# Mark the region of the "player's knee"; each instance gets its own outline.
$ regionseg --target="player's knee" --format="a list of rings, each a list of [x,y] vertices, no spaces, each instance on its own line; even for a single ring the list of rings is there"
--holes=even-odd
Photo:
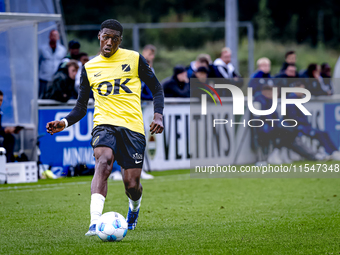
[[[130,180],[126,182],[124,182],[126,191],[130,194],[134,194],[138,192],[140,188],[140,186],[139,182],[138,182],[134,180]]]
[[[105,153],[101,155],[97,158],[96,159],[96,164],[99,168],[104,169],[109,169],[113,162],[113,156],[109,154]],[[111,172],[111,169],[110,170]]]

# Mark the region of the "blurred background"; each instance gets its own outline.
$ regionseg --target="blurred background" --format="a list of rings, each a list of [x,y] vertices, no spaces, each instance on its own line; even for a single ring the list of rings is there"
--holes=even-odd
[[[189,168],[190,156],[188,146],[188,120],[190,112],[190,78],[197,78],[204,83],[211,78],[223,78],[245,91],[251,86],[255,92],[261,92],[264,87],[288,87],[297,86],[292,78],[300,78],[303,85],[311,91],[315,104],[309,103],[314,118],[307,120],[314,127],[329,132],[338,151],[340,144],[340,108],[339,101],[340,81],[332,78],[340,78],[340,44],[340,2],[333,0],[316,1],[268,0],[203,0],[198,2],[173,0],[154,1],[148,0],[105,1],[99,0],[0,0],[0,89],[3,93],[0,114],[0,127],[7,128],[1,136],[11,140],[13,156],[6,161],[37,161],[39,165],[46,164],[48,168],[55,167],[62,171],[67,171],[78,164],[94,165],[90,144],[92,127],[93,99],[89,104],[87,118],[54,137],[47,136],[45,128],[47,122],[65,117],[74,106],[79,88],[81,67],[99,53],[98,31],[102,22],[107,19],[116,19],[121,22],[124,28],[122,47],[140,52],[148,61],[165,91],[166,104],[164,117],[168,132],[156,138],[147,134],[147,154],[149,158],[147,169]],[[230,142],[232,150],[229,156],[222,159],[232,163],[253,163],[258,160],[250,145],[253,134],[244,134],[233,129],[231,135],[239,138]],[[153,113],[151,92],[142,84],[141,96],[145,122],[149,122]],[[243,147],[253,156],[238,162],[236,155]],[[232,109],[230,94],[221,94],[228,110]],[[318,142],[314,147],[314,154],[322,147]],[[186,156],[180,157],[178,149],[186,151]],[[175,131],[180,124],[180,137]],[[175,125],[171,118],[176,119]]]
[[[298,52],[297,67],[306,68],[310,62],[327,62],[334,68],[340,52],[340,5],[338,1],[332,0],[319,1],[315,0],[286,1],[280,0],[275,1],[263,0],[238,0],[238,21],[250,21],[254,27],[255,48],[254,53],[254,66],[257,59],[263,56],[268,57],[272,62],[272,73],[278,73],[284,59],[284,54],[289,50],[294,50]],[[225,1],[215,0],[203,0],[195,3],[187,0],[182,1],[176,0],[153,1],[149,0],[141,1],[134,0],[108,2],[104,1],[76,0],[72,1],[62,0],[61,3],[63,8],[66,27],[70,25],[100,24],[105,19],[114,18],[123,23],[149,23],[172,22],[223,22],[226,16]],[[204,52],[211,55],[212,60],[219,57],[220,51],[225,43],[225,34],[224,27],[218,28],[194,28],[144,29],[140,29],[140,47],[150,43],[154,44],[158,50],[155,61],[154,68],[160,80],[171,75],[173,66],[177,64],[187,65],[200,53]],[[89,31],[67,31],[68,38],[78,38],[84,51],[94,55],[98,50],[97,30]],[[238,57],[240,75],[248,77],[248,50],[247,29],[241,26],[238,30],[239,38]],[[125,29],[122,47],[133,49],[132,36],[132,29]]]

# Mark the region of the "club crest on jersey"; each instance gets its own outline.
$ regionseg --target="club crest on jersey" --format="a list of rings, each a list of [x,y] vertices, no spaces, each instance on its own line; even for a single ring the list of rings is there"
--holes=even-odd
[[[122,66],[122,70],[123,72],[127,72],[131,71],[130,65],[128,64],[123,64]]]

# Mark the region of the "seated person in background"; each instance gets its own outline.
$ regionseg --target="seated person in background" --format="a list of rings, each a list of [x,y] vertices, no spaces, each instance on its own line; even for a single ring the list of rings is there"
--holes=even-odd
[[[256,127],[252,128],[252,131],[256,131],[257,137],[257,142],[259,146],[268,145],[270,141],[272,141],[274,149],[272,153],[268,157],[268,163],[275,164],[290,163],[287,153],[281,153],[283,148],[290,149],[297,153],[301,156],[309,160],[317,160],[315,153],[312,152],[302,144],[300,144],[295,140],[297,133],[295,130],[292,130],[279,126],[279,121],[266,121],[266,119],[280,119],[278,114],[275,110],[273,113],[269,115],[255,116],[263,121],[264,125],[261,127]],[[272,105],[273,87],[267,84],[262,86],[261,93],[258,93],[254,100],[254,107],[259,110],[265,110],[270,109]]]
[[[78,59],[81,63],[83,67],[89,60],[89,57],[87,53],[83,52],[82,52],[78,54],[77,61]]]
[[[61,65],[65,62],[67,62],[72,59],[77,60],[80,50],[81,45],[80,44],[79,42],[75,40],[70,40],[68,44],[68,52],[69,54],[61,61]]]
[[[328,63],[323,63],[321,66],[321,76],[323,79],[325,86],[327,86],[331,92],[332,95],[333,93],[333,88],[331,80],[331,68]]]
[[[216,66],[219,72],[223,78],[229,79],[233,79],[236,81],[241,77],[235,69],[235,68],[231,62],[231,60],[232,52],[230,48],[224,47],[221,51],[221,56],[215,60],[213,64]]]
[[[165,97],[190,97],[190,87],[189,80],[187,76],[187,72],[185,68],[180,65],[178,65],[174,67],[174,72],[173,76],[162,81],[163,88]]]
[[[13,162],[14,155],[13,157],[13,155],[15,142],[15,138],[12,134],[18,134],[22,127],[2,127],[2,115],[1,106],[3,102],[3,93],[4,92],[0,91],[0,147],[4,147],[6,150],[6,156],[7,162]]]
[[[285,58],[285,62],[284,62],[280,71],[281,73],[285,71],[289,64],[290,65],[296,65],[296,55],[295,51],[288,51],[287,53],[286,51]]]
[[[313,139],[317,139],[320,143],[320,145],[324,147],[326,152],[330,155],[332,159],[336,160],[340,160],[340,153],[329,136],[327,132],[314,128],[313,129],[311,125],[308,121],[307,116],[303,114],[299,108],[294,104],[287,104],[287,115],[284,117],[287,119],[294,119],[299,123],[294,129],[301,135],[305,135]],[[286,98],[302,98],[306,95],[302,93],[290,93]],[[300,82],[294,83],[294,87],[305,88],[304,84]]]
[[[296,83],[296,79],[293,78],[298,78],[296,70],[296,66],[293,64],[288,64],[288,65],[284,71],[285,72],[280,73],[275,76],[275,84],[279,89],[282,87],[290,87],[295,81]]]
[[[196,71],[192,74],[192,78],[196,78],[200,81],[199,82],[203,83],[207,83],[208,74],[209,70],[205,67],[202,66],[198,68],[197,71]]]
[[[157,50],[157,49],[154,45],[150,44],[147,44],[143,49],[142,54],[144,58],[145,58],[151,69],[154,74],[155,72],[155,71],[153,67],[153,61],[155,57]],[[153,100],[152,92],[151,91],[146,84],[142,81],[141,92],[141,100]]]
[[[77,74],[75,78],[75,88],[77,92],[79,91],[80,83],[80,79],[82,67],[82,63],[79,60],[80,43],[79,42],[75,40],[71,40],[68,44],[68,50],[69,54],[63,59],[62,60],[58,68],[58,72],[59,71],[65,68],[67,63],[71,60],[76,60],[79,66]]]
[[[332,95],[332,89],[331,84],[327,85],[324,82],[322,77],[321,76],[321,71],[320,66],[314,63],[313,63],[308,66],[307,71],[307,78],[306,80],[307,84],[307,88],[311,93],[311,94],[315,96],[324,95]]]
[[[189,66],[185,69],[187,69],[187,76],[189,79],[193,77],[194,73],[195,72],[199,69],[198,68],[203,66],[204,67],[208,69],[209,69],[209,59],[211,62],[210,56],[207,54],[199,54],[196,59],[196,60],[191,62]],[[207,57],[208,55],[209,57],[209,58]]]
[[[227,79],[226,83],[227,82],[230,84],[236,85],[238,87],[242,87],[243,85],[243,79],[241,79],[241,75],[235,70],[235,68],[231,62],[232,52],[230,48],[224,47],[221,51],[221,56],[215,60],[213,64],[215,65],[217,70],[221,77]],[[226,90],[223,90],[222,95],[219,96],[231,96],[231,93]]]
[[[208,69],[202,66],[198,68],[196,72],[193,73],[191,78],[192,78],[196,80],[190,80],[191,94],[190,92],[191,97],[195,97],[200,98],[201,96],[201,92],[199,88],[202,87],[204,87],[204,85],[211,85],[213,84],[209,84],[208,77]]]
[[[48,83],[47,92],[45,98],[46,99],[53,99],[62,102],[66,102],[70,99],[77,99],[78,95],[77,91],[76,91],[74,86],[75,82],[75,78],[79,68],[78,62],[75,60],[70,60],[66,65],[66,67],[62,69],[55,74],[52,82]]]
[[[273,86],[275,82],[271,78],[270,72],[271,68],[271,62],[268,58],[264,57],[259,59],[258,58],[257,65],[258,69],[251,77],[248,87],[252,87],[253,89],[253,96],[262,91],[262,86],[266,84]]]

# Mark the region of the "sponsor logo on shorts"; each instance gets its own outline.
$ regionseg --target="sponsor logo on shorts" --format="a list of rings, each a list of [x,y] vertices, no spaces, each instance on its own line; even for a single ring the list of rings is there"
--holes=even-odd
[[[134,153],[136,154],[133,154],[133,158],[136,159],[143,159],[143,155],[138,153]]]
[[[132,155],[135,160],[135,164],[137,164],[141,163],[143,159],[143,155],[138,153],[136,153]]]

